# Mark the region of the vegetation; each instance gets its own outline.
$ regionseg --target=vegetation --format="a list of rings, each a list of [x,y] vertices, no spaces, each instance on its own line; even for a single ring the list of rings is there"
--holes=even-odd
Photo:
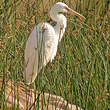
[[[39,74],[37,78],[37,88],[40,92],[43,88],[43,92],[47,92],[61,96],[69,102],[69,103],[78,105],[86,110],[106,110],[110,109],[110,0],[59,0],[64,2],[70,7],[80,13],[86,17],[86,21],[84,22],[73,16],[68,16],[68,24],[65,35],[59,45],[57,55],[54,61],[46,66]],[[42,0],[0,0],[0,22],[1,20],[0,29],[0,73],[7,78],[16,81],[23,81],[23,74],[25,66],[24,65],[24,51],[26,42],[29,35],[35,25],[41,22],[50,21],[49,14],[48,12],[53,4],[58,1],[58,0],[46,0],[48,1]],[[0,98],[2,100],[2,104],[5,108],[5,104],[4,95]],[[0,93],[4,90],[3,88]]]

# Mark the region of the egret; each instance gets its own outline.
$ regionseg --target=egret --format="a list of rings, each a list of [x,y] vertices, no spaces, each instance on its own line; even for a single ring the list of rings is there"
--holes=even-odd
[[[52,61],[56,55],[58,46],[58,44],[61,40],[65,31],[66,26],[67,24],[67,20],[65,16],[62,14],[66,13],[70,13],[81,18],[81,19],[85,19],[85,17],[68,7],[65,3],[59,2],[55,4],[54,5],[50,11],[50,16],[52,20],[56,22],[56,25],[54,27],[48,23],[44,22],[45,23],[41,23],[36,26],[35,26],[28,39],[26,43],[25,54],[25,62],[26,66],[24,74],[24,78],[27,84],[31,84],[34,81],[42,67],[45,67],[49,61],[52,62]]]

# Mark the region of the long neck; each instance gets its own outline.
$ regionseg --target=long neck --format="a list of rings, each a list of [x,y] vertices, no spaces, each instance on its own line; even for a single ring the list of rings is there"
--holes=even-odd
[[[54,13],[53,12],[51,17],[53,21],[57,22],[55,26],[54,25],[54,29],[59,40],[60,42],[64,34],[67,23],[67,19],[66,18],[63,14]]]

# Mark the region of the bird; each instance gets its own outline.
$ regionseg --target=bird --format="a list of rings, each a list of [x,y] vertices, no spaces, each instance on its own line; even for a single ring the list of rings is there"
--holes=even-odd
[[[62,38],[65,32],[65,31],[67,24],[67,19],[64,15],[64,13],[72,14],[79,17],[80,18],[85,20],[85,17],[77,12],[68,7],[65,3],[61,2],[58,2],[54,4],[50,11],[50,17],[56,24],[57,25],[53,26],[50,24],[46,22],[39,23],[39,24],[35,26],[33,30],[30,34],[26,43],[25,52],[25,67],[24,78],[26,83],[29,84],[33,83],[41,69],[47,65],[48,63],[53,61],[56,55],[58,47],[58,45]]]

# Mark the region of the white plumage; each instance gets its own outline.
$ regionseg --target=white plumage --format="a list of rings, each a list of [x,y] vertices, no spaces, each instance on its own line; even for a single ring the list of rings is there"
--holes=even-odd
[[[84,19],[84,17],[71,9],[65,4],[61,2],[58,2],[51,8],[50,13],[50,17],[57,23],[54,27],[47,23],[41,23],[36,26],[35,27],[29,37],[26,44],[25,53],[25,60],[26,66],[24,74],[24,77],[27,84],[28,84],[32,83],[35,79],[38,73],[42,67],[45,67],[48,62],[53,60],[56,55],[57,52],[58,42],[61,41],[62,38],[65,31],[67,19],[66,18],[62,13],[65,13],[70,12],[79,17]]]

